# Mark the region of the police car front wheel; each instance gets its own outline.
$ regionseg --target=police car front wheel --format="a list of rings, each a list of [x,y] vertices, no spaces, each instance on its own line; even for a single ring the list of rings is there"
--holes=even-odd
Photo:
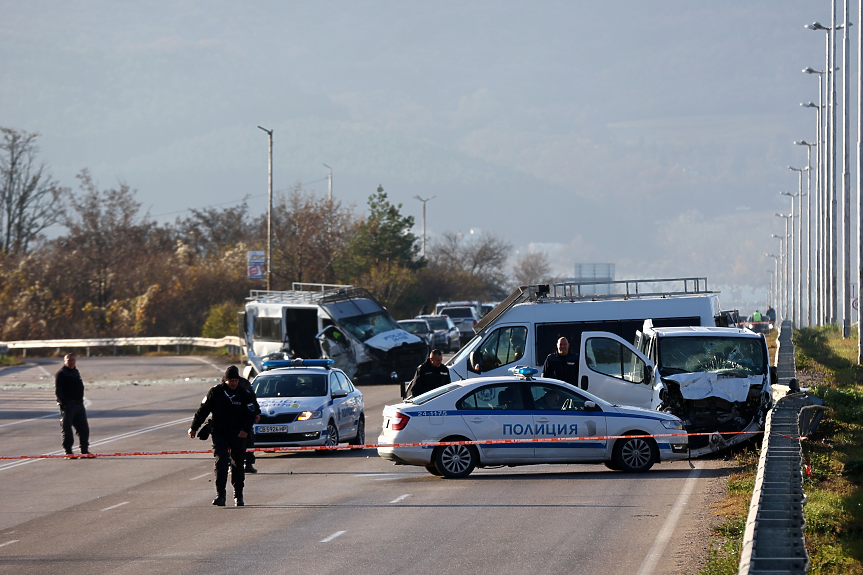
[[[434,465],[443,477],[451,479],[455,479],[467,477],[471,473],[478,463],[478,454],[475,447],[471,445],[449,445],[436,448],[433,457]],[[445,441],[458,441],[462,438],[445,439]]]
[[[644,472],[649,470],[658,459],[658,449],[654,441],[650,438],[630,438],[619,440],[615,445],[613,451],[613,462],[616,467],[625,472]],[[643,432],[629,432],[624,435],[643,435]]]
[[[339,442],[339,436],[338,429],[332,421],[330,421],[327,426],[325,433],[326,434],[325,439],[324,446],[331,447],[338,446]],[[320,450],[319,453],[331,453],[331,450]]]

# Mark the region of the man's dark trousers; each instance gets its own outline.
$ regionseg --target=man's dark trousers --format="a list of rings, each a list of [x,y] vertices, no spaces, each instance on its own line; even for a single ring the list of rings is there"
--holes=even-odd
[[[61,410],[62,444],[66,453],[72,453],[72,449],[74,442],[73,427],[78,433],[81,452],[86,454],[89,450],[89,428],[84,403],[69,401]]]
[[[219,433],[213,433],[213,450],[215,459],[216,487],[217,492],[220,496],[226,493],[227,478],[229,465],[231,470],[231,481],[235,494],[243,494],[245,472],[244,467],[246,448],[246,438],[232,437]]]

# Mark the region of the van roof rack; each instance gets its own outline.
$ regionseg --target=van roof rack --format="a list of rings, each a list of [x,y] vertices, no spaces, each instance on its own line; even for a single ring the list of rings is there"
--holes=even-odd
[[[250,295],[246,300],[251,301],[278,303],[298,303],[317,304],[324,298],[346,289],[354,289],[351,285],[328,284],[315,284],[294,282],[292,285],[293,290],[251,290]]]
[[[479,333],[509,309],[517,304],[529,301],[545,302],[582,301],[594,301],[615,299],[658,298],[716,293],[708,290],[707,277],[686,277],[680,278],[645,279],[633,280],[597,280],[569,281],[551,284],[542,284],[517,287],[503,302],[486,314],[474,328],[474,333]],[[610,293],[595,293],[600,286],[605,288]]]

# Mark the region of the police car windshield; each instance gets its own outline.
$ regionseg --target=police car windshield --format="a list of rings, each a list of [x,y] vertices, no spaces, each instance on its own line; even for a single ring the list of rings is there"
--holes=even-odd
[[[255,393],[258,398],[291,397],[318,397],[327,395],[327,375],[323,374],[262,374],[255,379],[253,384]]]
[[[433,319],[431,318],[426,320],[430,327],[434,330],[448,330],[449,328],[448,324],[445,318],[435,318]]]
[[[420,395],[404,401],[407,403],[412,403],[418,405],[425,403],[442,395],[460,387],[461,386],[455,383],[440,387]]]
[[[766,360],[764,356],[763,345],[760,338],[740,338],[700,336],[696,337],[665,337],[659,339],[659,370],[662,377],[682,373],[709,372],[738,374],[742,376],[759,375],[766,373]]]
[[[384,312],[376,312],[378,313],[341,318],[340,322],[348,332],[363,342],[377,335],[401,328],[389,315]]]

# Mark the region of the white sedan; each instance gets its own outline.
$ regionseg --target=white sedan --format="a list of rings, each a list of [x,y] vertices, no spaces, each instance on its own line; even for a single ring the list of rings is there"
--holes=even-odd
[[[477,467],[506,465],[511,466],[544,463],[605,463],[609,468],[627,472],[648,471],[656,462],[687,458],[688,443],[681,420],[674,415],[645,409],[613,405],[589,393],[557,380],[532,377],[536,369],[512,368],[516,376],[474,378],[444,386],[400,404],[384,407],[383,430],[378,440],[380,457],[401,464],[424,466],[430,473],[448,478],[465,478]],[[467,445],[395,447],[394,444],[526,439],[536,438],[580,438],[572,441],[561,441]],[[633,436],[654,435],[658,437],[633,437],[612,439],[608,436]]]

